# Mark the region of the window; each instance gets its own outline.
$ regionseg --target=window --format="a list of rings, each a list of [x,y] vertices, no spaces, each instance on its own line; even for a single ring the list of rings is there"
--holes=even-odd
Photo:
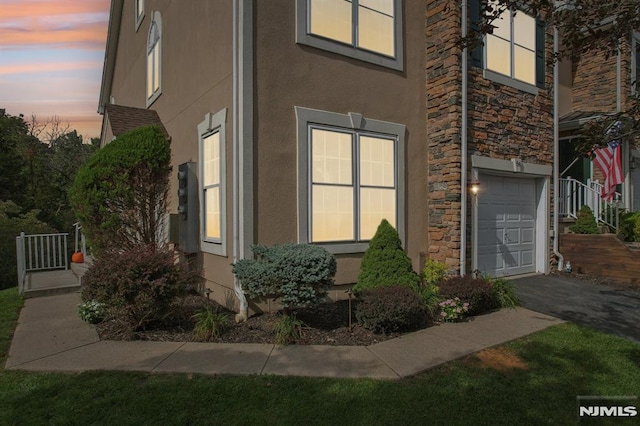
[[[225,134],[226,108],[215,114],[207,114],[204,121],[198,125],[199,143],[199,173],[200,193],[199,202],[201,210],[200,219],[201,249],[206,252],[226,256],[226,196],[225,177],[226,173],[225,152]]]
[[[145,15],[145,0],[135,0],[135,30],[137,31],[143,20]]]
[[[631,64],[632,68],[631,73],[631,87],[632,93],[635,93],[636,95],[640,95],[640,37],[640,33],[634,33],[632,41],[632,53]]]
[[[402,0],[297,0],[297,42],[394,69],[403,70],[401,9]]]
[[[404,236],[404,176],[399,172],[403,169],[405,126],[370,119],[364,120],[360,115],[352,113],[345,115],[296,107],[298,124],[299,220],[299,241],[321,244],[334,253],[355,253],[364,251],[382,219],[386,219]]]
[[[494,27],[493,34],[487,34],[484,41],[484,49],[481,47],[472,51],[472,64],[478,66],[484,65],[484,74],[485,78],[532,93],[538,93],[535,86],[544,87],[545,69],[544,24],[522,11],[505,10],[493,23]],[[481,15],[479,0],[472,0],[470,4],[470,12],[472,23],[477,23]],[[496,1],[491,0],[489,5],[495,7]]]
[[[162,28],[160,12],[153,12],[153,18],[149,30],[147,46],[147,86],[146,91],[147,103],[147,107],[153,103],[161,93],[161,72],[162,50]]]

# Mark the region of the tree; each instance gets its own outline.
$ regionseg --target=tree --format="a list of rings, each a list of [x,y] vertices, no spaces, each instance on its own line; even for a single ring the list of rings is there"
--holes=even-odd
[[[525,10],[532,16],[540,16],[548,25],[555,26],[562,35],[562,46],[554,60],[585,54],[604,54],[606,58],[616,54],[624,41],[629,39],[633,32],[640,30],[640,0],[618,0],[614,1],[592,0],[495,0],[481,3],[480,12],[480,21],[472,22],[470,34],[461,40],[461,46],[472,48],[482,43],[483,36],[491,33],[495,27],[493,24],[505,10],[509,9],[514,11]],[[638,137],[640,133],[640,99],[634,94],[630,100],[630,105],[626,110],[600,119],[590,121],[581,131],[582,137],[577,143],[577,151],[584,155],[589,155],[594,146],[606,146],[611,140],[630,138],[638,145]],[[621,130],[617,132],[608,131],[618,121],[622,123]],[[634,83],[636,89],[640,89],[640,80]]]
[[[401,241],[397,232],[387,220],[383,218],[374,236],[371,240],[362,260],[360,272],[354,289],[356,292],[367,289],[395,286],[409,286],[416,289],[420,281],[419,276],[413,271],[411,261],[402,248]]]
[[[22,202],[25,190],[25,182],[20,176],[24,166],[24,162],[18,147],[20,141],[27,137],[27,128],[26,124],[21,116],[13,116],[6,114],[5,109],[0,109],[0,200],[13,200],[18,203]]]
[[[125,250],[142,244],[147,245],[155,244],[163,230],[163,222],[167,209],[171,154],[169,142],[158,126],[148,126],[125,133],[94,154],[77,173],[69,193],[72,206],[79,219],[95,253],[111,250]]]

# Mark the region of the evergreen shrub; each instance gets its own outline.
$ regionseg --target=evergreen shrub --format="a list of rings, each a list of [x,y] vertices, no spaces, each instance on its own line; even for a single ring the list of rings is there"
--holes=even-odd
[[[393,286],[408,286],[415,289],[420,285],[420,277],[413,271],[410,259],[402,248],[401,241],[398,233],[388,221],[383,218],[364,255],[356,284],[353,288],[356,293],[368,289]]]
[[[280,298],[280,303],[287,309],[298,307],[315,305],[325,297],[329,288],[333,285],[336,271],[336,262],[334,256],[325,249],[319,246],[308,244],[289,244],[268,246],[258,245],[252,246],[256,259],[243,259],[233,264],[233,272],[240,282],[243,289],[251,298],[271,296]]]
[[[592,211],[588,206],[584,205],[579,211],[578,216],[574,225],[570,226],[570,231],[577,234],[600,234],[595,218]]]
[[[392,286],[369,289],[361,292],[358,297],[356,316],[357,321],[365,328],[378,333],[386,333],[416,329],[426,323],[427,317],[422,300],[409,286]]]
[[[496,294],[493,287],[490,282],[483,278],[479,278],[475,279],[468,275],[463,277],[457,276],[449,278],[442,283],[440,287],[440,296],[444,299],[455,299],[457,296],[462,302],[466,302],[470,304],[468,315],[476,315],[496,309],[500,307]]]
[[[94,262],[83,277],[82,294],[83,301],[97,301],[105,304],[106,311],[113,317],[126,324],[133,330],[145,329],[164,319],[170,314],[173,300],[177,297],[196,287],[201,278],[194,274],[184,271],[180,266],[175,264],[173,254],[168,251],[157,250],[156,246],[139,246],[127,251],[105,253]]]

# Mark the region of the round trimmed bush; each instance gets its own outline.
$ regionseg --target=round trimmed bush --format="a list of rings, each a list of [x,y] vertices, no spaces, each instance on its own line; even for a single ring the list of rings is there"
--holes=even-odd
[[[378,333],[385,333],[415,329],[423,325],[427,319],[427,314],[420,296],[413,290],[406,286],[393,286],[376,288],[361,292],[358,298],[356,314],[356,319],[365,328]]]

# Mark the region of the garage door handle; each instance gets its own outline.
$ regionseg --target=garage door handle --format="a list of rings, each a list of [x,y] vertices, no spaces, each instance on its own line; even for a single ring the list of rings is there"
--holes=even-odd
[[[506,242],[511,242],[508,236],[508,234],[505,229],[503,236],[503,240],[506,244]]]

